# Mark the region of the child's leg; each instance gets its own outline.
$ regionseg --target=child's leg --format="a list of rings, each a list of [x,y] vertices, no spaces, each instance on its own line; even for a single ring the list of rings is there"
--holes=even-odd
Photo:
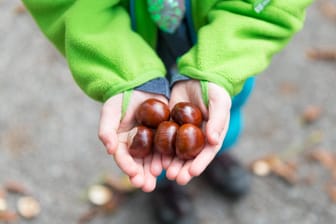
[[[217,156],[221,154],[232,147],[237,141],[243,129],[243,123],[242,108],[246,102],[250,95],[253,89],[255,82],[255,78],[253,77],[254,78],[249,78],[246,82],[242,90],[238,95],[233,98],[232,105],[230,113],[230,121],[228,130],[222,146],[220,150],[217,155]]]

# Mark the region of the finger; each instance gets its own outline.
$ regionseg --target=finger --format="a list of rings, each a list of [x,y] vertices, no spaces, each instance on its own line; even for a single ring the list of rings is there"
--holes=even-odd
[[[113,97],[113,100],[107,101],[104,105],[101,112],[101,116],[100,118],[98,136],[99,138],[105,146],[109,154],[114,154],[116,151],[118,146],[118,142],[117,131],[120,123],[121,113],[120,109],[121,107],[121,98],[118,94],[118,96]]]
[[[163,169],[166,169],[167,170],[173,159],[172,156],[162,155],[161,160],[162,158],[162,163]]]
[[[171,110],[176,104],[180,102],[187,101],[188,98],[186,93],[185,90],[186,89],[179,90],[175,90],[179,88],[177,87],[176,89],[176,86],[175,86],[171,94],[171,96],[169,100],[169,106]],[[181,84],[180,82],[179,84]]]
[[[149,179],[147,179],[145,184],[142,188],[143,191],[148,193],[154,191],[154,190],[156,186],[156,179],[157,178],[153,177]]]
[[[143,175],[137,175],[133,177],[130,177],[130,181],[133,186],[137,188],[142,188],[142,187],[144,183],[144,179]]]
[[[213,84],[209,84],[209,104],[208,108],[209,112],[208,118],[209,117],[208,121],[206,125],[206,134],[209,144],[214,145],[219,144],[221,140],[220,137],[223,133],[228,122],[229,118],[230,111],[231,105],[231,98],[224,89],[218,86]]]
[[[209,119],[207,123],[206,124],[206,136],[209,144],[214,145],[215,145],[219,144],[222,139],[220,139],[220,136],[224,134],[223,133],[228,122],[229,116],[229,112],[228,108],[223,105],[219,105],[209,104]]]
[[[192,163],[191,159],[190,161],[187,161],[184,166],[183,166],[176,179],[176,182],[180,185],[186,185],[192,178],[193,177],[189,172],[190,167]]]
[[[221,146],[227,131],[229,123],[227,119],[223,131],[220,135],[219,138],[219,142],[217,145],[213,145],[207,144],[206,145],[203,150],[199,153],[193,161],[190,167],[189,172],[191,176],[199,176],[205,169],[214,158],[220,149]]]
[[[210,163],[213,160],[220,148],[220,145],[212,146],[208,144],[196,157],[192,162],[192,163],[189,169],[189,172],[191,176],[199,176],[205,169]]]
[[[137,169],[138,171],[136,175],[130,178],[131,184],[136,187],[138,188],[142,188],[145,182],[144,174],[144,170],[143,168],[144,160],[142,159],[137,159],[139,158],[135,159],[134,160],[135,164],[137,165]]]
[[[159,176],[161,173],[163,168],[162,167],[161,155],[158,153],[154,153],[151,164],[151,168],[150,168],[152,175],[157,176]]]
[[[175,180],[182,167],[184,163],[185,162],[177,158],[174,158],[173,160],[167,169],[166,175],[168,179],[173,180]]]
[[[150,192],[154,190],[156,185],[156,177],[152,175],[151,170],[151,168],[152,156],[149,156],[144,159],[144,184],[142,188],[143,191],[146,192]]]
[[[138,174],[139,170],[138,165],[131,155],[129,153],[125,144],[119,144],[119,145],[118,149],[114,155],[114,158],[117,164],[124,173],[129,176],[132,177]]]

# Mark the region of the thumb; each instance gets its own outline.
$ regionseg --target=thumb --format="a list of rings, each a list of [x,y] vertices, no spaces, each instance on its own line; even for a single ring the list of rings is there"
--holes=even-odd
[[[101,114],[99,128],[99,132],[98,134],[99,138],[105,146],[109,154],[114,154],[117,149],[118,145],[118,140],[117,131],[120,125],[121,113],[122,95],[119,94],[109,99],[104,105],[102,109]]]
[[[221,143],[225,135],[224,135],[227,130],[228,125],[230,117],[231,99],[228,93],[223,88],[209,82],[209,95],[208,116],[208,120],[206,124],[206,136],[209,144],[214,145]]]

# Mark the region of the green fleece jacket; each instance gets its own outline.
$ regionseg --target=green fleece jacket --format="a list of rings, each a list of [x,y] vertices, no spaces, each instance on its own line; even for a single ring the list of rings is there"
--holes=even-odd
[[[135,0],[135,23],[136,31],[132,30],[128,0],[22,0],[45,35],[52,41],[60,52],[65,56],[74,78],[82,90],[93,99],[104,102],[111,96],[136,87],[155,78],[164,77],[166,73],[163,63],[155,52],[157,28],[151,20],[147,10],[146,0]],[[224,87],[232,97],[238,94],[247,78],[259,73],[268,66],[273,55],[281,50],[295,33],[302,28],[306,9],[313,0],[273,0],[260,12],[256,12],[254,5],[261,0],[191,0],[191,12],[193,23],[197,38],[197,43],[186,53],[178,59],[178,68],[180,73],[194,79],[209,81]]]

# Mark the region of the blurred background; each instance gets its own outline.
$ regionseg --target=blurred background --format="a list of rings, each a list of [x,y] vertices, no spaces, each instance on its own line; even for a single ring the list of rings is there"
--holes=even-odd
[[[106,153],[97,136],[98,123],[101,104],[93,101],[84,95],[74,82],[63,58],[43,36],[19,0],[0,0],[0,223],[5,223],[4,210],[10,223],[56,223],[78,223],[82,217],[82,223],[101,224],[105,223],[124,224],[155,223],[151,213],[147,194],[139,192],[123,194],[125,200],[121,202],[117,201],[111,212],[97,212],[89,203],[86,195],[90,187],[109,177],[118,181],[121,174],[114,162]],[[306,223],[335,223],[336,213],[336,110],[336,0],[331,0],[315,1],[308,11],[305,27],[282,52],[275,57],[270,67],[258,77],[255,90],[245,109],[245,130],[238,145],[233,152],[242,159],[253,175],[253,184],[251,193],[243,200],[235,203],[226,200],[200,179],[195,179],[187,186],[193,194],[196,207],[203,223],[249,224]],[[18,216],[17,203],[22,196],[29,196],[37,200],[40,212],[32,205],[28,211],[39,213],[32,219],[28,219],[29,215]]]

